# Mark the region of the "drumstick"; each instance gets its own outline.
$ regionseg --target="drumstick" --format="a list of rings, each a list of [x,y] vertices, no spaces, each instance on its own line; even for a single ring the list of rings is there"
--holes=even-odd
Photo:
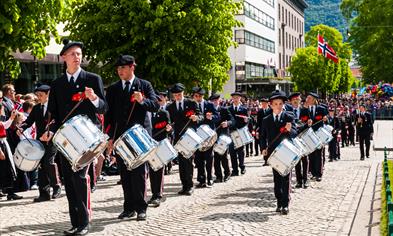
[[[191,121],[191,119],[188,120],[188,121],[179,133],[179,136],[189,124]]]
[[[159,131],[152,136],[154,138],[158,135],[165,131],[166,131],[166,127],[165,127]],[[169,124],[169,125],[173,126],[175,123],[176,122],[173,122]]]
[[[48,120],[46,128],[47,136],[48,138],[50,134],[50,125],[54,122],[52,121],[51,120],[51,114],[48,110]],[[47,146],[49,143],[49,139],[47,142]]]
[[[64,123],[68,118],[75,110],[75,109],[86,99],[82,97],[80,101],[78,101],[78,102],[71,110],[66,116],[63,120],[62,123]]]
[[[135,100],[132,105],[132,107],[129,114],[127,121],[127,124],[126,122],[127,126],[129,122],[132,114],[134,110],[136,102]]]
[[[243,118],[243,119],[248,118],[247,116],[243,115],[241,115],[235,114],[235,116]]]
[[[21,128],[17,126],[15,127],[20,131],[22,135],[31,145],[32,146],[34,146],[32,142],[27,138],[23,132],[25,131]]]

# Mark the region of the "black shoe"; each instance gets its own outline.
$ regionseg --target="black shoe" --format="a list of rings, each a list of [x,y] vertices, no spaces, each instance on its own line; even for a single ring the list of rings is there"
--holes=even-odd
[[[321,182],[322,178],[320,177],[316,177],[316,181],[319,182]]]
[[[62,186],[58,185],[54,187],[53,186],[53,190],[52,199],[54,199],[59,198],[61,194],[61,187]]]
[[[192,187],[191,189],[185,191],[184,194],[184,195],[189,196],[191,196],[193,192],[193,191]]]
[[[122,181],[120,179],[118,182],[117,180],[117,185],[121,185],[122,183]]]
[[[23,198],[23,197],[18,195],[14,193],[10,194],[7,195],[7,200],[19,200]]]
[[[242,171],[241,169],[241,173],[243,176],[246,172],[246,170],[244,168]]]
[[[281,212],[281,207],[277,207],[275,211],[279,213]]]
[[[302,184],[301,183],[297,183],[295,186],[295,188],[301,188],[302,186]]]
[[[366,158],[371,158],[368,156],[366,156]]]
[[[285,208],[282,208],[281,212],[283,215],[287,215],[289,212],[289,211],[288,207],[283,207]]]
[[[140,213],[138,213],[137,216],[137,221],[145,221],[146,219],[146,213],[142,212]]]
[[[246,157],[249,157],[249,154],[246,154]]]
[[[77,230],[77,227],[74,227],[68,230],[63,231],[64,235],[74,235]]]
[[[253,156],[259,156],[259,153],[257,153]]]
[[[232,171],[231,176],[239,176],[239,173],[233,172]]]
[[[214,183],[222,183],[223,182],[222,178],[218,178],[214,180]]]
[[[230,176],[225,176],[224,178],[224,182],[227,182],[230,178]]]
[[[149,206],[152,207],[159,207],[160,205],[160,199],[158,198],[154,199],[151,199],[148,203]]]
[[[185,195],[186,190],[184,189],[181,190],[177,193],[180,195]]]
[[[209,180],[207,183],[207,187],[209,188],[213,187],[213,181]]]
[[[262,165],[264,166],[268,166],[270,165],[266,162]]]
[[[127,211],[123,211],[118,217],[118,219],[130,218],[134,216],[135,216],[135,211],[130,211],[132,212]]]
[[[329,162],[333,162],[333,159],[329,159],[328,163]]]
[[[359,159],[363,161],[364,159],[364,157],[362,157]]]
[[[96,186],[92,186],[94,187],[91,187],[91,193],[94,193],[96,189]]]
[[[82,227],[77,229],[73,235],[87,235],[89,232],[89,226],[85,226],[87,227]]]
[[[38,202],[49,201],[50,200],[50,196],[48,195],[47,197],[41,196],[38,197],[33,199],[33,202]]]
[[[303,188],[306,189],[310,186],[309,185],[307,180],[305,183],[304,181]]]
[[[196,188],[203,188],[207,187],[206,183],[198,183],[200,184],[196,185]]]

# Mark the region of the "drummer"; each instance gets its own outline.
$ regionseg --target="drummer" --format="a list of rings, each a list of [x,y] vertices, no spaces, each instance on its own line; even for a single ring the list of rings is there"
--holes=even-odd
[[[297,133],[295,127],[294,117],[287,111],[283,110],[284,103],[287,99],[284,92],[280,91],[274,91],[269,99],[272,111],[273,113],[264,118],[264,122],[262,124],[262,129],[260,133],[261,145],[263,156],[267,156],[269,157],[274,150],[281,142],[285,138],[294,138]],[[276,212],[280,212],[284,215],[288,214],[289,210],[289,202],[290,198],[289,194],[290,184],[290,173],[285,176],[281,176],[277,171],[273,169],[274,187],[274,191],[277,202]]]
[[[243,106],[241,102],[242,94],[238,92],[231,93],[233,104],[229,106],[229,110],[231,114],[234,118],[235,122],[230,128],[232,130],[236,129],[240,129],[248,125],[249,120],[247,108]],[[232,166],[232,171],[231,176],[239,176],[239,167],[241,171],[241,174],[245,174],[246,172],[244,161],[244,157],[245,155],[244,150],[244,146],[235,149],[233,141],[229,148]]]
[[[120,55],[115,64],[120,80],[114,83],[107,88],[106,98],[108,102],[109,108],[105,116],[106,127],[110,126],[108,134],[110,137],[107,153],[112,153],[114,140],[115,140],[130,128],[136,124],[140,124],[151,134],[152,130],[151,123],[151,112],[157,112],[159,108],[156,95],[150,82],[139,78],[135,76],[136,63],[134,57],[129,55]],[[120,166],[120,174],[124,197],[123,212],[117,217],[120,219],[129,218],[137,215],[137,220],[142,221],[146,220],[146,211],[148,205],[146,201],[146,177],[148,173],[148,168],[146,162],[133,170],[128,170],[122,159],[116,153]]]
[[[165,98],[166,92],[158,92],[158,103],[160,104],[160,108],[157,112],[153,112],[151,117],[152,127],[152,137],[158,142],[168,138],[169,133],[172,131],[172,127],[170,124],[170,119],[169,112],[164,109],[164,107],[166,104],[166,100]],[[155,207],[159,206],[163,195],[164,175],[164,167],[156,171],[155,171],[149,166],[150,187],[151,186],[152,195],[151,199],[147,202],[149,206]],[[165,129],[165,131],[162,130]]]
[[[262,125],[264,118],[270,114],[271,114],[272,111],[270,107],[269,106],[269,99],[265,97],[262,97],[260,101],[261,101],[261,107],[258,111],[257,113],[256,130],[256,136],[260,137],[260,132],[262,129]],[[267,161],[267,157],[265,156],[263,156],[264,160],[264,162],[263,166],[268,166]],[[260,141],[258,137],[259,143]]]
[[[218,138],[221,135],[226,135],[230,137],[229,131],[229,127],[234,124],[234,120],[232,116],[227,107],[221,105],[221,98],[219,94],[212,94],[208,99],[213,103],[215,111],[219,112],[219,120],[217,120],[216,127],[218,127],[217,132]],[[215,180],[216,183],[227,182],[230,178],[230,171],[228,159],[228,150],[222,155],[214,151],[214,166],[216,179]],[[221,167],[222,165],[224,176],[222,172]]]
[[[60,178],[58,174],[58,168],[55,159],[57,152],[56,148],[52,142],[41,142],[45,149],[45,153],[40,162],[40,166],[38,174],[39,197],[34,198],[34,202],[49,201],[51,198],[50,193],[50,189],[52,186],[53,190],[52,199],[58,198],[61,194],[61,187]],[[38,138],[42,137],[47,130],[49,116],[48,113],[48,101],[50,89],[50,86],[46,85],[41,85],[35,89],[35,93],[37,97],[39,103],[34,106],[31,112],[20,128],[24,130],[30,127],[35,123],[37,135]],[[17,131],[18,135],[20,136],[22,132]]]
[[[197,188],[209,187],[210,189],[213,185],[212,171],[213,163],[213,146],[207,150],[202,152],[198,150],[195,154],[195,162],[197,169],[197,180],[199,183],[197,186]],[[195,87],[192,89],[193,95],[193,100],[198,103],[199,109],[203,115],[203,119],[200,124],[201,125],[205,124],[209,126],[212,130],[215,130],[219,117],[218,113],[214,107],[213,104],[203,99],[204,94],[205,96],[205,90],[200,87]]]
[[[333,128],[332,134],[333,138],[329,143],[329,162],[332,162],[333,160],[337,161],[339,159],[340,155],[339,143],[337,141],[337,137],[341,129],[340,119],[337,117],[335,111],[337,110],[333,107],[329,107],[329,115],[328,113],[326,124],[332,126]]]
[[[314,131],[315,131],[322,127],[323,125],[322,121],[325,122],[327,121],[327,110],[322,106],[318,105],[317,99],[319,98],[318,94],[313,92],[309,92],[306,98],[305,105],[301,110],[300,115],[300,120],[305,123],[307,123],[299,132],[311,126]],[[323,168],[323,164],[322,149],[317,149],[309,155],[309,163],[311,171],[312,177],[311,179],[314,179],[319,182],[322,180]]]
[[[198,104],[194,101],[184,97],[185,85],[178,83],[171,87],[170,91],[175,99],[171,104],[167,106],[167,111],[169,112],[171,121],[174,122],[174,144],[176,144],[188,128],[196,129],[197,125],[200,123],[203,118],[199,109]],[[193,192],[193,170],[194,168],[192,163],[193,161],[193,157],[187,158],[183,157],[179,152],[178,158],[180,179],[182,184],[182,189],[177,193],[181,195],[191,196]]]
[[[103,114],[107,110],[107,106],[104,95],[103,83],[100,76],[86,71],[81,68],[81,64],[83,57],[82,51],[83,43],[64,39],[64,46],[59,54],[65,63],[66,69],[63,75],[52,82],[47,109],[51,116],[51,121],[55,122],[50,127],[51,132],[46,132],[39,140],[46,142],[50,141],[54,133],[65,121],[65,117],[69,119],[77,115],[87,115],[98,127],[99,123],[96,114]],[[89,165],[75,172],[73,171],[70,163],[65,156],[61,155],[61,163],[64,180],[65,189],[69,205],[69,211],[72,228],[63,232],[67,235],[83,235],[89,233],[89,223],[91,219],[91,214],[89,180],[87,176],[87,170]],[[76,104],[80,104],[73,112],[71,112]],[[86,98],[80,103],[79,102],[82,97]]]

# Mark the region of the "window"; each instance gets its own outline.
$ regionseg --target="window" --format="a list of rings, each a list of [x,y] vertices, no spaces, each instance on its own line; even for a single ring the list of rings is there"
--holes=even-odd
[[[258,22],[265,26],[274,30],[275,27],[274,18],[273,18],[267,14],[255,7],[247,2],[244,2],[244,15],[245,15]]]
[[[257,77],[263,77],[274,76],[274,68],[270,68],[270,66],[268,65],[259,64],[248,62],[245,63],[246,71],[246,79],[252,79]]]
[[[285,45],[287,49],[288,47],[288,34],[286,31],[285,36]]]
[[[279,53],[279,68],[283,68],[281,66],[281,53]]]
[[[244,30],[236,30],[235,33],[235,42],[239,43],[240,44],[244,44],[245,42],[245,37]]]
[[[272,41],[260,36],[253,33],[246,31],[240,30],[235,32],[236,36],[236,42],[241,43],[241,38],[245,38],[244,43],[247,45],[251,46],[270,52],[274,53],[275,51],[275,43]],[[240,35],[243,34],[244,34],[244,36]]]
[[[281,29],[278,30],[279,34],[279,38],[278,36],[279,41],[279,45],[281,45]]]
[[[278,4],[278,9],[279,13],[278,11],[279,22],[281,19],[281,13],[280,4]]]

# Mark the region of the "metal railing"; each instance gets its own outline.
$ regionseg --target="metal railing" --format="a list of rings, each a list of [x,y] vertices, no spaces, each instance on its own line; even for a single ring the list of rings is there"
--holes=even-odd
[[[392,236],[393,234],[393,210],[392,193],[390,185],[391,185],[391,181],[389,175],[389,170],[387,158],[388,155],[387,150],[385,147],[384,154],[384,164],[383,174],[384,178],[386,195],[387,217],[387,231],[389,236]]]

